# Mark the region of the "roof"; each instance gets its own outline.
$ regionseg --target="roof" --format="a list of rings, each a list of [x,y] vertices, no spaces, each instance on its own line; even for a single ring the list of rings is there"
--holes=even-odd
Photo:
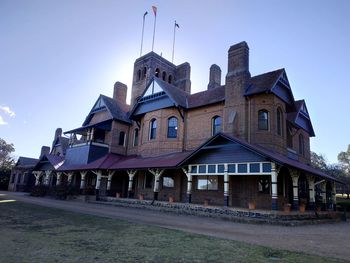
[[[297,100],[299,101],[295,101],[295,103],[296,111],[294,112],[287,113],[287,120],[296,126],[306,131],[311,137],[315,136],[314,130],[312,124],[310,117],[306,111],[306,113],[304,112],[303,114],[302,108],[305,107],[306,109],[306,104],[304,100]]]
[[[40,159],[25,157],[20,156],[17,161],[15,167],[22,168],[27,168],[34,167],[39,160]]]
[[[254,145],[240,139],[227,134],[222,133],[218,133],[212,137],[204,143],[180,162],[179,165],[182,165],[195,155],[206,145],[220,136],[226,139],[237,143],[254,152],[258,154],[266,157],[270,159],[280,165],[289,166],[296,169],[305,171],[320,177],[328,179],[334,181],[341,182],[333,177],[325,173],[324,172],[309,165],[289,158],[288,157],[258,145]]]
[[[114,120],[117,120],[125,122],[130,123],[130,119],[127,117],[129,116],[128,113],[130,109],[130,105],[120,103],[114,99],[101,94],[100,96],[103,100],[105,103],[107,108],[110,112]]]
[[[171,99],[175,102],[176,106],[180,106],[184,108],[187,108],[187,97],[189,94],[175,86],[158,78],[154,77],[153,76],[150,83],[151,83],[153,79],[158,83]]]
[[[225,86],[215,88],[196,93],[189,96],[188,97],[188,108],[194,108],[203,106],[216,103],[221,102],[225,100]]]
[[[45,154],[39,159],[34,168],[34,170],[37,169],[39,169],[39,166],[45,162],[47,160],[54,170],[58,170],[58,169],[64,162],[64,157],[62,156],[53,155],[49,154]]]
[[[263,93],[271,91],[277,81],[281,75],[284,71],[284,69],[280,69],[259,75],[258,75],[251,78],[250,83],[246,90],[245,95],[247,96],[255,94]]]

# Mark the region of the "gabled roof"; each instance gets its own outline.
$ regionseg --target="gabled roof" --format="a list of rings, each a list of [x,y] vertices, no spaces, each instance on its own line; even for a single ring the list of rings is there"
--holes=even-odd
[[[128,112],[130,108],[130,106],[126,104],[121,103],[115,100],[114,99],[101,94],[95,103],[85,120],[82,126],[86,126],[88,124],[95,113],[102,110],[106,110],[110,113],[111,117],[111,119],[120,121],[128,123],[130,123],[130,121],[128,117]],[[97,106],[100,105],[100,107]]]
[[[247,96],[255,94],[265,93],[271,91],[274,86],[284,71],[284,69],[279,69],[277,70],[258,75],[251,78],[250,84],[247,88],[245,94]]]
[[[15,167],[22,168],[27,168],[34,167],[39,160],[40,159],[25,157],[20,156],[17,161]]]
[[[40,169],[40,166],[45,163],[49,163],[52,167],[53,170],[58,170],[58,169],[62,164],[63,166],[64,160],[65,160],[63,156],[58,156],[49,154],[45,154],[39,159],[34,168],[34,170],[39,169]]]
[[[221,137],[229,141],[235,142],[239,144],[245,148],[259,155],[267,158],[272,161],[276,162],[277,164],[287,166],[313,174],[320,177],[334,181],[339,181],[335,178],[307,164],[288,158],[288,157],[267,149],[261,146],[257,145],[253,145],[246,142],[236,137],[226,134],[222,133],[218,133],[209,139],[194,151],[181,161],[178,165],[180,166],[186,163],[201,151],[204,147],[208,145],[215,140]]]
[[[287,114],[287,120],[297,127],[302,129],[306,131],[311,137],[315,136],[315,135],[311,120],[304,100],[299,100],[295,102],[296,111]]]

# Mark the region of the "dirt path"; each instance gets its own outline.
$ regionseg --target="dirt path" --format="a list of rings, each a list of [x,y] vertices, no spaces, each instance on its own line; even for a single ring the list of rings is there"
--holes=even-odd
[[[28,196],[22,193],[4,192],[0,192],[0,198],[7,199],[12,199],[42,206],[57,208],[80,213],[105,217],[122,219],[132,222],[150,224],[171,229],[175,229],[200,234],[245,242],[264,246],[308,253],[309,254],[332,257],[350,260],[350,222],[345,222],[332,224],[310,225],[294,227],[264,225],[244,224],[225,221],[218,219],[170,214],[143,209],[127,208],[86,203],[74,201],[62,201],[43,198],[37,198]]]

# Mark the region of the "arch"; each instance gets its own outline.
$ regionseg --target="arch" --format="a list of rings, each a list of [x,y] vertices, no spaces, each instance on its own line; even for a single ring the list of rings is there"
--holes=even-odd
[[[155,75],[158,79],[160,76],[160,69],[158,68],[157,67],[155,71]]]
[[[171,84],[172,84],[173,79],[172,75],[169,75],[168,78],[168,83]]]
[[[263,109],[258,111],[258,129],[261,130],[269,130],[269,112],[267,110]]]
[[[157,122],[157,120],[156,119],[152,119],[150,122],[149,137],[150,140],[156,139]]]
[[[147,68],[145,67],[143,67],[142,74],[142,79],[145,79],[146,77],[147,72]]]
[[[134,129],[133,145],[134,147],[137,146],[138,146],[139,140],[139,129],[137,128]]]
[[[219,116],[214,116],[212,119],[212,135],[214,135],[220,132],[221,132],[222,118]]]
[[[137,72],[137,81],[140,81],[141,79],[141,70],[140,68]]]
[[[276,124],[277,134],[281,136],[283,136],[283,113],[281,108],[279,107],[278,106],[276,113]]]
[[[122,146],[126,146],[124,145],[125,143],[125,132],[123,131],[121,131],[119,135],[119,140],[118,145]]]
[[[305,148],[304,143],[304,136],[301,134],[299,134],[299,154],[303,156],[304,156],[305,151],[304,146]]]
[[[162,80],[165,81],[166,81],[166,77],[167,75],[165,71],[163,71],[162,76]]]
[[[168,119],[168,127],[167,138],[177,138],[178,123],[178,119],[175,117],[173,116]]]

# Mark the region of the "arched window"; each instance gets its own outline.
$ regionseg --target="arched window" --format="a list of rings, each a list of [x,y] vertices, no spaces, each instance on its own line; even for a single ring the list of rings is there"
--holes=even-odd
[[[125,132],[121,131],[119,137],[119,141],[118,145],[124,146],[125,140]]]
[[[172,75],[169,75],[168,78],[168,83],[172,84]]]
[[[279,108],[278,107],[276,115],[277,129],[277,134],[283,136],[283,114],[281,109]]]
[[[146,77],[147,72],[147,68],[145,67],[144,66],[142,73],[142,79],[145,79]]]
[[[140,68],[137,72],[137,81],[140,81],[141,79],[141,70]]]
[[[304,137],[301,133],[299,136],[299,153],[300,155],[304,155]]]
[[[150,123],[149,139],[152,140],[152,139],[156,139],[156,135],[157,123],[156,119],[152,119]]]
[[[137,127],[134,131],[133,146],[138,146],[139,134],[139,130]]]
[[[168,119],[168,130],[167,137],[170,138],[176,138],[177,136],[178,123],[178,119],[176,117],[172,117]]]
[[[166,74],[165,70],[162,74],[162,80],[165,81],[166,81]]]
[[[222,131],[221,130],[222,118],[220,116],[216,116],[212,118],[212,135],[214,135]]]
[[[261,130],[268,130],[269,128],[269,116],[268,111],[264,110],[259,110],[258,115],[258,129]]]
[[[160,75],[160,69],[158,68],[157,67],[155,71],[155,75],[158,79]]]

